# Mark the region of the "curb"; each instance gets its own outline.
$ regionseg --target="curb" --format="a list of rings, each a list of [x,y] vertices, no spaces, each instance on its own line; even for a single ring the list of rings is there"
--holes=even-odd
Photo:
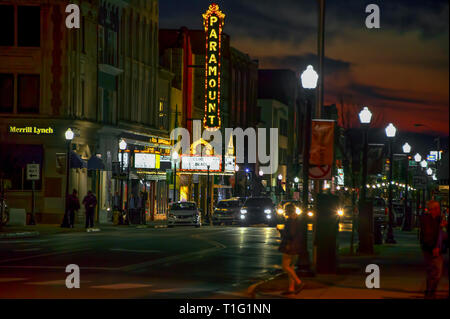
[[[0,239],[19,238],[27,238],[36,237],[40,235],[41,234],[37,231],[33,231],[31,232],[22,232],[10,233],[0,234]]]
[[[255,299],[257,295],[265,295],[258,291],[258,287],[264,283],[275,279],[278,277],[283,275],[283,273],[278,273],[280,274],[272,275],[270,277],[263,279],[256,283],[250,286],[247,290],[247,292],[250,297],[250,298]]]

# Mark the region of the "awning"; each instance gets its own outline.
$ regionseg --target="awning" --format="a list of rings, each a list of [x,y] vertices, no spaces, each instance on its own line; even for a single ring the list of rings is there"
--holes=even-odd
[[[86,168],[87,166],[86,162],[85,161],[81,159],[79,155],[73,151],[71,151],[70,154],[70,168]]]
[[[88,160],[87,165],[88,170],[104,170],[105,168],[105,166],[102,160],[98,157],[94,155]]]

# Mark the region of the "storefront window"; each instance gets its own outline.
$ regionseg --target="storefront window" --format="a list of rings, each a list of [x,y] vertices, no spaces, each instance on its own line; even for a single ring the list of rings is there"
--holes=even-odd
[[[0,170],[3,174],[4,178],[11,181],[11,190],[21,191],[22,190],[32,190],[32,182],[26,179],[26,165],[32,163],[40,164],[41,169],[40,180],[35,182],[35,189],[39,191],[42,187],[42,175],[43,153],[43,149],[42,145],[22,145],[0,144]]]

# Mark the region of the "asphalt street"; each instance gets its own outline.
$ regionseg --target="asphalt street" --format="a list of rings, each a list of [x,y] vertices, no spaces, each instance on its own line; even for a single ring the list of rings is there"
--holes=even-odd
[[[248,298],[246,291],[250,285],[280,270],[281,255],[278,251],[279,235],[277,229],[266,227],[204,226],[198,229],[193,227],[165,228],[126,228],[114,227],[98,232],[79,232],[42,236],[34,238],[0,240],[0,298]],[[69,274],[64,271],[68,264],[77,264],[80,268],[80,288],[68,289],[64,283]],[[349,245],[351,225],[344,225],[339,233],[340,247]],[[311,245],[311,233],[308,241]]]

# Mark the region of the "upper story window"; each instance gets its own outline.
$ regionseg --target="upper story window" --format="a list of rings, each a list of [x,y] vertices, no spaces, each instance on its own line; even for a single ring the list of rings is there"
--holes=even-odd
[[[38,114],[40,110],[40,75],[32,74],[0,74],[0,113]],[[17,106],[15,109],[14,100],[14,96],[17,95]]]
[[[40,6],[24,6],[0,5],[0,30],[2,30],[0,40],[0,46],[38,47],[40,47]]]

